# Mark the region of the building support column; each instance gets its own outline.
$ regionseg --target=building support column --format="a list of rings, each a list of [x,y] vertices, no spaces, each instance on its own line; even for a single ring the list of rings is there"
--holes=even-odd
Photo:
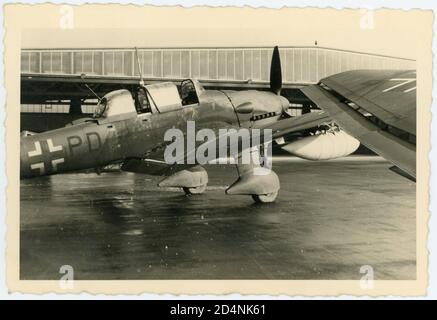
[[[310,113],[311,111],[311,104],[309,103],[303,103],[302,112],[302,114]]]
[[[70,103],[69,114],[73,114],[77,115],[82,114],[81,105],[81,99],[79,98],[71,98]]]

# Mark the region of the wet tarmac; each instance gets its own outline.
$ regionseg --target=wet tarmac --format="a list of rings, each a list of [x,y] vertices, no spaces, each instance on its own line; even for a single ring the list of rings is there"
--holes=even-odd
[[[248,196],[224,196],[225,188],[237,178],[235,168],[215,165],[207,166],[210,182],[206,194],[188,197],[176,189],[160,189],[156,185],[160,178],[130,173],[70,174],[39,178],[21,181],[21,194],[20,273],[21,279],[60,279],[59,269],[63,265],[72,265],[75,279],[336,279],[349,280],[361,278],[360,267],[367,264],[373,267],[376,279],[415,279],[416,272],[415,229],[415,184],[389,170],[390,164],[378,157],[350,157],[345,159],[323,162],[310,162],[291,158],[274,160],[274,169],[281,179],[281,190],[276,203],[256,206]]]

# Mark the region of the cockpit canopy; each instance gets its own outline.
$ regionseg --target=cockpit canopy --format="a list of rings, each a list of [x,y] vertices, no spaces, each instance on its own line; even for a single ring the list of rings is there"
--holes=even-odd
[[[111,117],[124,118],[124,114],[129,116],[136,113],[134,101],[131,94],[128,90],[123,89],[119,90],[113,91],[105,95],[99,102],[95,109],[93,117],[101,119],[102,118],[107,118]]]
[[[182,108],[182,104],[180,96],[176,85],[172,82],[164,82],[162,83],[152,84],[145,86],[147,95],[147,99],[150,104],[150,106],[152,113],[157,112],[161,113],[166,112],[177,110]]]
[[[147,85],[139,88],[136,98],[137,106],[137,111],[141,113],[147,112],[158,113],[163,113],[177,110],[189,105],[199,104],[199,96],[205,91],[197,80],[188,79],[181,82],[179,89],[174,82],[165,82]]]
[[[161,113],[178,110],[186,106],[197,104],[199,103],[199,96],[205,91],[197,80],[188,79],[182,81],[179,89],[173,82],[167,82],[152,84],[144,86],[140,86],[133,96],[129,91],[124,89],[113,91],[105,95],[99,102],[95,109],[93,117],[101,120],[109,118],[112,120],[120,120],[132,117],[138,113]]]

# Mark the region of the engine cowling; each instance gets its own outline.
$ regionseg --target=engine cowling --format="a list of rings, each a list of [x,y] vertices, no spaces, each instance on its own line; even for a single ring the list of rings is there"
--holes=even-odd
[[[357,150],[360,144],[358,140],[341,130],[322,132],[298,140],[284,146],[281,148],[292,154],[301,158],[311,160],[327,160],[342,157],[349,155]]]

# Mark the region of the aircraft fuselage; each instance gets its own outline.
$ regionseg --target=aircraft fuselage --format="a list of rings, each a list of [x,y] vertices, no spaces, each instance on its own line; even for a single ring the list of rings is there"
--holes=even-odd
[[[101,167],[116,162],[131,158],[146,158],[163,151],[168,142],[164,142],[164,133],[171,128],[176,128],[186,133],[187,121],[195,121],[197,130],[207,128],[215,130],[232,127],[256,127],[259,123],[265,125],[266,121],[273,122],[277,120],[288,101],[284,98],[269,92],[247,91],[223,91],[209,90],[199,96],[199,103],[185,106],[177,110],[161,113],[154,113],[150,112],[138,114],[132,111],[116,116],[103,119],[85,118],[63,128],[21,138],[21,167],[21,178],[25,178],[71,171]],[[238,108],[247,108],[248,104],[252,111],[238,112]]]

